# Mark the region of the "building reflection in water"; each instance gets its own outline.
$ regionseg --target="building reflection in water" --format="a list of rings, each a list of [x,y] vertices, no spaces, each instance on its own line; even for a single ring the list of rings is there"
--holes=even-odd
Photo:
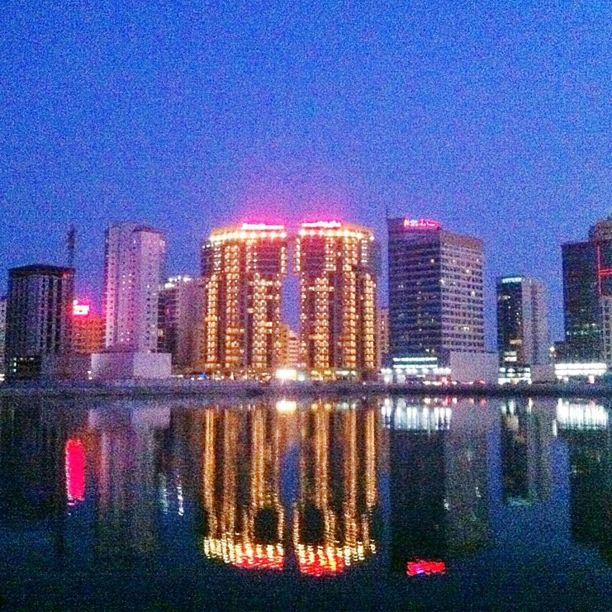
[[[570,486],[570,516],[572,537],[575,542],[596,549],[607,564],[612,566],[612,438],[608,411],[603,405],[592,402],[582,402],[558,400],[556,415],[558,434],[568,445],[570,468],[569,474]]]
[[[264,404],[255,404],[228,410],[217,406],[204,409],[204,439],[202,481],[203,527],[203,548],[206,556],[239,567],[280,570],[293,564],[287,557],[291,550],[300,572],[319,575],[337,573],[375,553],[376,547],[372,534],[373,513],[377,500],[377,411],[354,404],[316,402],[300,409],[292,402],[280,401],[275,408]],[[299,447],[298,471],[299,481],[297,499],[286,509],[281,501],[280,463],[290,437],[296,428]]]
[[[106,556],[140,556],[151,552],[157,547],[159,538],[159,526],[157,508],[157,456],[161,432],[170,426],[170,409],[163,407],[138,408],[123,404],[115,409],[90,410],[88,422],[91,453],[91,470],[95,485],[95,554]]]
[[[504,503],[511,505],[527,505],[548,499],[551,488],[551,443],[554,438],[554,407],[547,402],[539,402],[535,407],[532,400],[525,398],[502,400],[501,409],[501,439],[502,483]]]
[[[358,402],[330,402],[318,401],[299,413],[300,442],[299,477],[299,497],[294,507],[293,544],[301,573],[317,575],[340,573],[346,567],[362,561],[368,556],[376,552],[376,544],[373,535],[373,524],[377,499],[377,413],[375,409],[358,409]]]
[[[489,541],[489,529],[487,491],[487,433],[491,426],[491,411],[485,408],[462,405],[446,399],[418,402],[412,402],[399,398],[386,400],[383,407],[385,426],[389,428],[389,447],[391,507],[391,565],[393,569],[413,575],[445,572],[447,559],[450,554],[473,552],[483,547]]]
[[[202,499],[203,513],[203,549],[206,556],[239,567],[282,570],[285,555],[284,534],[285,512],[280,500],[280,453],[285,438],[278,413],[262,403],[238,408],[208,407],[202,410],[204,422],[203,435]]]

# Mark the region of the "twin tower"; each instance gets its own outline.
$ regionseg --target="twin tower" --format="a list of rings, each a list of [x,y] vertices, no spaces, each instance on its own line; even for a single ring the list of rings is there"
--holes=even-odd
[[[324,379],[347,378],[366,378],[377,371],[377,276],[379,265],[378,247],[372,232],[366,228],[337,221],[302,222],[296,236],[289,236],[285,225],[243,224],[214,230],[202,250],[203,301],[203,325],[200,338],[200,365],[206,373],[219,376],[258,377],[275,371],[282,363],[281,313],[282,287],[288,272],[290,246],[294,251],[294,268],[299,280],[300,360],[313,377]]]

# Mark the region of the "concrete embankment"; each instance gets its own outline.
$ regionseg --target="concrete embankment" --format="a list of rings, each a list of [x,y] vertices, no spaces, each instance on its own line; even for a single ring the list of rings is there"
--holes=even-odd
[[[403,395],[419,397],[433,396],[482,397],[555,397],[612,398],[612,385],[594,384],[553,384],[522,386],[476,385],[431,386],[417,385],[387,385],[380,383],[351,383],[345,382],[264,384],[251,381],[209,381],[170,380],[166,381],[138,381],[98,382],[0,385],[0,398],[38,397],[45,398],[76,398],[80,397],[115,398],[169,398],[186,397],[214,399],[218,398],[243,400],[258,397],[279,397],[306,398],[318,396],[326,396],[338,398],[378,395]]]

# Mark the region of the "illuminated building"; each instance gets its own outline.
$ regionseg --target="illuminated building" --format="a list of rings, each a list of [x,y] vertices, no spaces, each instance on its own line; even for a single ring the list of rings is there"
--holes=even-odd
[[[559,356],[559,361],[590,363],[601,362],[607,357],[612,359],[612,354],[605,355],[603,326],[607,326],[606,337],[610,337],[612,321],[606,316],[610,311],[609,302],[605,299],[612,297],[612,216],[595,224],[590,230],[588,241],[562,244],[564,300],[565,341],[563,354]],[[612,361],[607,361],[608,365],[612,365]]]
[[[373,525],[378,502],[377,487],[377,410],[361,406],[356,402],[342,402],[334,403],[318,401],[298,414],[300,430],[299,495],[293,511],[293,546],[301,573],[320,576],[340,573],[348,567],[359,563],[376,553],[376,540]]]
[[[387,306],[386,308],[379,308],[378,325],[378,342],[377,346],[379,355],[378,362],[379,367],[386,362],[389,351],[389,310]]]
[[[74,299],[72,311],[72,348],[73,352],[81,354],[89,354],[101,351],[104,347],[104,338],[105,326],[103,317],[92,312],[91,307],[87,304],[83,304]]]
[[[201,318],[201,289],[197,279],[184,275],[171,277],[160,287],[159,300],[159,333],[158,350],[163,353],[171,353],[173,365],[182,368],[192,368],[197,358],[197,332]]]
[[[43,362],[71,352],[72,322],[71,314],[74,283],[74,269],[45,265],[30,265],[9,270],[9,282],[6,321],[6,345],[5,354],[7,379],[37,378],[41,376],[45,366]]]
[[[0,296],[0,382],[4,380],[5,370],[5,350],[6,328],[6,320],[7,300],[5,296]]]
[[[204,410],[202,483],[203,533],[203,553],[209,558],[244,569],[282,570],[286,551],[283,538],[285,514],[280,498],[280,448],[283,443],[281,419],[277,411],[260,404],[232,410],[222,407],[211,407]]]
[[[143,353],[157,352],[158,334],[158,303],[160,276],[166,249],[164,237],[160,231],[150,227],[133,223],[112,224],[106,231],[104,283],[105,342],[107,349],[115,351],[127,351]]]
[[[388,219],[389,252],[389,306],[390,352],[393,357],[401,357],[412,354],[436,354],[442,349],[471,352],[484,352],[483,247],[480,239],[445,231],[436,221],[403,219]]]
[[[295,368],[301,365],[300,352],[300,346],[299,335],[286,324],[281,324],[280,331],[280,363],[283,368]]]
[[[300,335],[303,355],[306,367],[318,378],[355,378],[371,376],[377,369],[377,300],[376,295],[378,259],[377,247],[372,232],[366,228],[334,221],[302,223],[296,242],[296,270],[299,275],[300,289]]]
[[[521,276],[506,276],[498,279],[497,284],[497,337],[500,371],[500,383],[516,380],[532,381],[532,367],[548,365],[550,361],[550,343],[548,327],[546,298],[544,285],[539,280]]]
[[[246,224],[214,230],[202,250],[203,302],[204,315],[200,345],[200,360],[202,368],[211,374],[227,376],[254,377],[269,375],[279,366],[281,345],[281,284],[287,270],[287,235],[283,225]]]

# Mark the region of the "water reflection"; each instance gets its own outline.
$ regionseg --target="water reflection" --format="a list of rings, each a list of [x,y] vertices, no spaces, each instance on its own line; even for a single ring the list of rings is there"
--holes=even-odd
[[[446,400],[437,400],[430,403],[411,403],[403,399],[386,402],[384,409],[390,437],[391,517],[391,568],[412,574],[442,572],[446,567],[446,561],[450,554],[472,552],[485,546],[489,538],[486,459],[487,451],[486,436],[494,418],[490,411],[482,411],[470,406],[450,406]]]
[[[26,574],[32,556],[44,546],[48,561],[77,557],[87,566],[128,567],[141,560],[166,558],[179,565],[190,553],[204,566],[235,573],[243,569],[311,576],[362,575],[363,571],[408,576],[460,573],[471,559],[498,565],[529,554],[519,543],[532,524],[550,524],[554,548],[567,557],[586,551],[607,564],[612,562],[612,449],[608,407],[588,401],[517,400],[459,401],[449,398],[418,400],[389,398],[353,401],[253,402],[236,405],[177,406],[164,403],[108,403],[86,409],[43,402],[4,404],[0,410],[0,546]]]

